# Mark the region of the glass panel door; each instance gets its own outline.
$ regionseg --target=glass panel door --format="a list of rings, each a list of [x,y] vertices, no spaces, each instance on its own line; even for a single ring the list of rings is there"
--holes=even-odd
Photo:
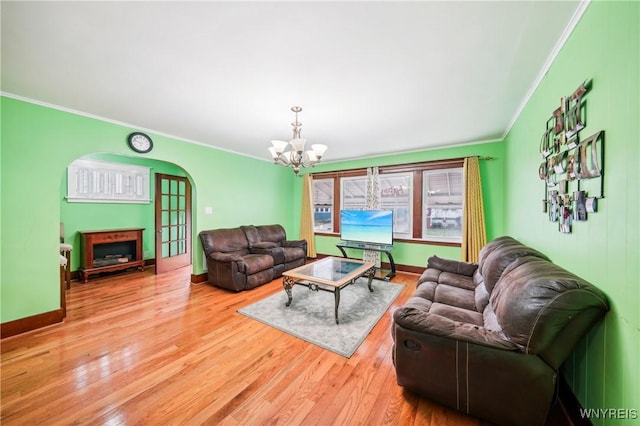
[[[190,246],[191,226],[191,189],[188,178],[161,174],[156,174],[156,274],[191,264]]]

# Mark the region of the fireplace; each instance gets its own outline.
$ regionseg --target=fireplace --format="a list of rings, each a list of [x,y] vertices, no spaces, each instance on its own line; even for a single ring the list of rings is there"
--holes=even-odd
[[[121,242],[95,244],[93,250],[93,261],[92,266],[97,267],[110,265],[129,262],[135,258],[136,246],[136,241],[125,241]]]
[[[130,229],[123,229],[88,231],[81,231],[82,265],[80,269],[83,282],[87,282],[90,275],[105,272],[110,272],[136,268],[143,270],[144,262],[142,255],[142,232],[145,228],[132,228]]]

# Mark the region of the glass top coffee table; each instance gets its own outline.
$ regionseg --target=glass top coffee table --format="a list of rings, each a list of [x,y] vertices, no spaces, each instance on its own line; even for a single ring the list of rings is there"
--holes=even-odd
[[[366,275],[368,279],[368,288],[372,293],[373,289],[371,286],[375,271],[375,265],[371,262],[349,259],[333,257],[327,257],[318,261],[301,266],[283,273],[283,285],[288,297],[287,308],[292,302],[292,290],[293,285],[303,285],[314,291],[320,291],[333,292],[335,299],[335,316],[336,324],[339,324],[338,314],[338,310],[340,299],[340,290],[348,285],[353,283],[359,278]]]

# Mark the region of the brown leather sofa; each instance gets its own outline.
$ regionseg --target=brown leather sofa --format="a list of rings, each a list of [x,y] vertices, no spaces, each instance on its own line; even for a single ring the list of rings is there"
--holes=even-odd
[[[576,344],[610,308],[606,296],[594,286],[551,262],[545,255],[509,237],[500,237],[486,245],[481,251],[478,264],[431,257],[427,268],[419,279],[416,292],[404,305],[393,312],[394,361],[398,385],[446,406],[500,425],[543,425],[550,409],[555,402],[558,383],[558,370]]]
[[[306,261],[307,245],[306,240],[287,240],[284,228],[280,225],[271,225],[255,226],[251,225],[234,228],[218,229],[201,231],[199,235],[205,254],[207,265],[208,282],[219,287],[235,291],[240,291],[255,288],[281,276],[284,271],[303,265]]]

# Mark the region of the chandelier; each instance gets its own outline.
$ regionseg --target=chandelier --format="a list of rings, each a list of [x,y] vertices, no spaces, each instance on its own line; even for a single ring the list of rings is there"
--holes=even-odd
[[[295,106],[290,109],[295,113],[295,122],[291,123],[293,127],[293,138],[288,142],[277,140],[271,140],[272,146],[268,148],[273,158],[275,164],[279,164],[288,167],[292,167],[295,174],[299,173],[301,167],[311,167],[318,163],[321,159],[328,146],[321,144],[315,144],[311,145],[311,150],[305,150],[306,139],[301,138],[300,133],[302,124],[298,120],[298,113],[303,110],[300,106]]]

